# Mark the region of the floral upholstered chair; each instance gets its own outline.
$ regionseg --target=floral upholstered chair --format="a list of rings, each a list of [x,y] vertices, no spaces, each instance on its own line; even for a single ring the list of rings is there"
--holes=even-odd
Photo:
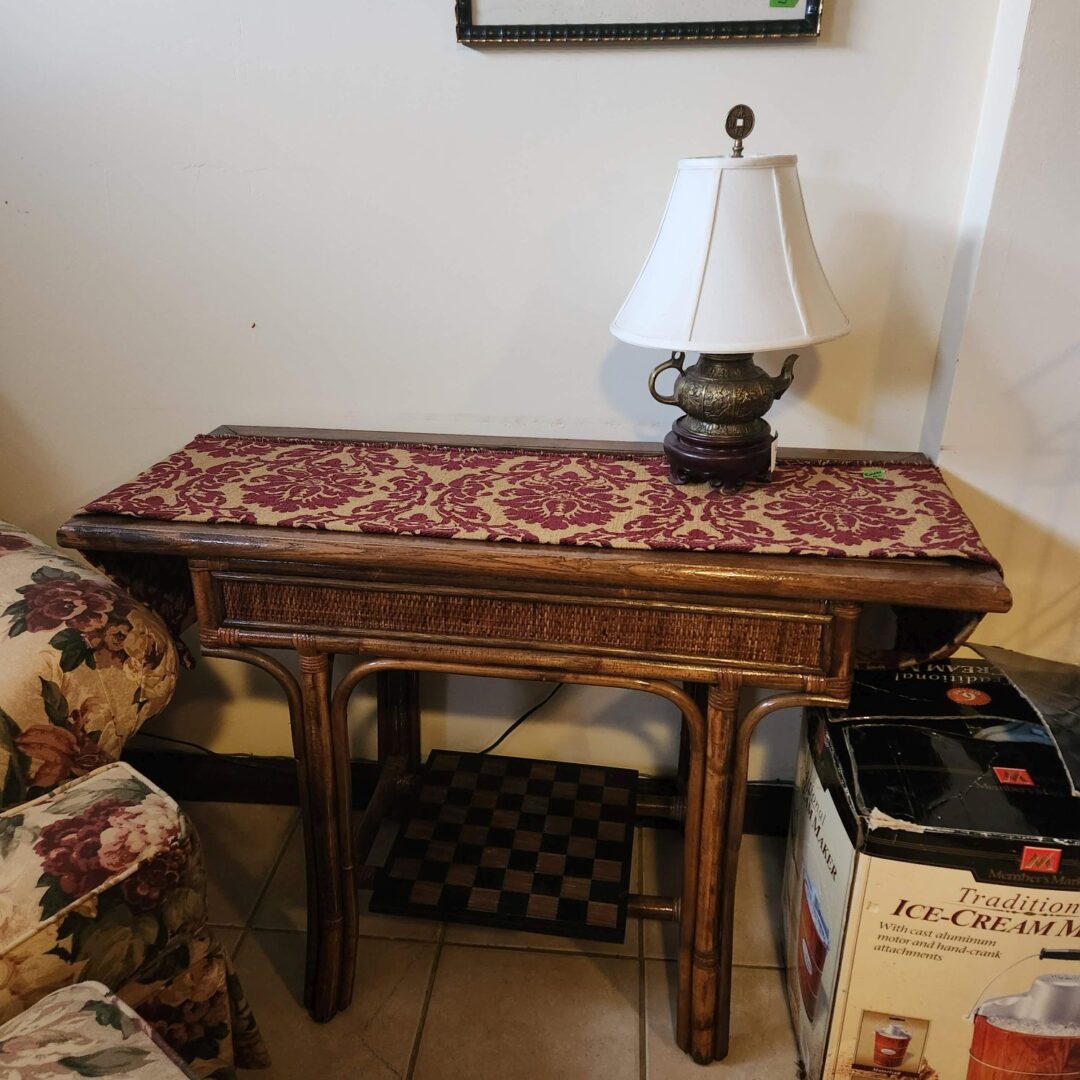
[[[0,1026],[0,1076],[28,1080],[55,1080],[62,1077],[101,1077],[124,1076],[131,1080],[188,1080],[195,1076],[160,1040],[156,1033],[132,1010],[100,983],[84,982],[53,992],[14,1020]]]
[[[15,804],[118,758],[126,740],[170,701],[177,679],[177,654],[167,630],[156,615],[134,601],[110,581],[13,526],[0,522],[0,807]]]
[[[17,529],[0,526],[0,1025],[11,1020],[53,991],[87,979],[103,983],[148,1022],[197,1077],[231,1078],[235,1069],[268,1064],[267,1054],[223,949],[207,928],[205,873],[196,834],[175,802],[118,758],[126,739],[170,700],[176,678],[177,654],[162,622],[107,580]]]

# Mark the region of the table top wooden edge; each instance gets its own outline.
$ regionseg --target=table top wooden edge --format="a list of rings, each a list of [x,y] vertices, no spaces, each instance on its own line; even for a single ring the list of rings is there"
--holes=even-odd
[[[387,570],[403,573],[474,571],[479,567],[494,579],[589,582],[637,587],[658,592],[877,602],[966,611],[1003,613],[1011,607],[1011,595],[999,570],[991,564],[948,558],[870,559],[866,558],[598,548],[277,528],[257,525],[156,521],[119,515],[76,515],[58,529],[59,545],[84,551],[177,556],[188,558],[241,558]]]
[[[237,425],[228,424],[219,426],[207,433],[214,436],[233,436],[257,438],[284,438],[317,441],[362,442],[448,446],[470,448],[650,455],[662,455],[662,445],[655,441],[627,441],[431,433],[427,432],[375,431],[351,429]],[[809,448],[782,447],[778,451],[778,461],[825,460],[846,463],[858,462],[870,465],[917,465],[932,464],[927,456],[919,452],[850,450],[825,450]]]

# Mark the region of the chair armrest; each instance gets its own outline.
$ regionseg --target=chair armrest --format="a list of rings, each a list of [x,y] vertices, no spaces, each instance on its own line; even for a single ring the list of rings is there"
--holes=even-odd
[[[175,645],[161,620],[102,575],[49,546],[27,532],[0,521],[0,807],[16,804],[119,757],[127,738],[168,703],[174,691],[178,666]]]

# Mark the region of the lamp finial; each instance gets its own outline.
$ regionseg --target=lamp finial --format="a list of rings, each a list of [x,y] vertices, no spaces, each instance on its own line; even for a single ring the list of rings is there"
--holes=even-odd
[[[728,135],[735,140],[732,152],[732,157],[739,158],[743,157],[743,140],[750,135],[754,127],[755,117],[753,110],[745,104],[738,104],[731,108],[726,119],[725,128]]]

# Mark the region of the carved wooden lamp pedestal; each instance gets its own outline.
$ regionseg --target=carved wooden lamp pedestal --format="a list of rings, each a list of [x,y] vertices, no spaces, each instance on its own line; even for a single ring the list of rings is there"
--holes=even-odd
[[[610,328],[614,336],[628,343],[672,350],[671,358],[653,370],[648,383],[654,399],[683,409],[663,443],[673,483],[704,481],[731,492],[749,481],[766,482],[771,474],[775,434],[763,416],[792,383],[795,354],[787,356],[780,376],[771,377],[753,362],[753,353],[811,345],[846,334],[850,324],[834,298],[817,257],[806,216],[794,156],[742,156],[742,140],[753,129],[754,115],[746,105],[731,109],[725,129],[735,140],[732,156],[682,159],[659,232],[641,273]],[[671,368],[679,373],[670,395],[657,391],[656,378]],[[684,372],[685,352],[700,352],[697,363]]]

